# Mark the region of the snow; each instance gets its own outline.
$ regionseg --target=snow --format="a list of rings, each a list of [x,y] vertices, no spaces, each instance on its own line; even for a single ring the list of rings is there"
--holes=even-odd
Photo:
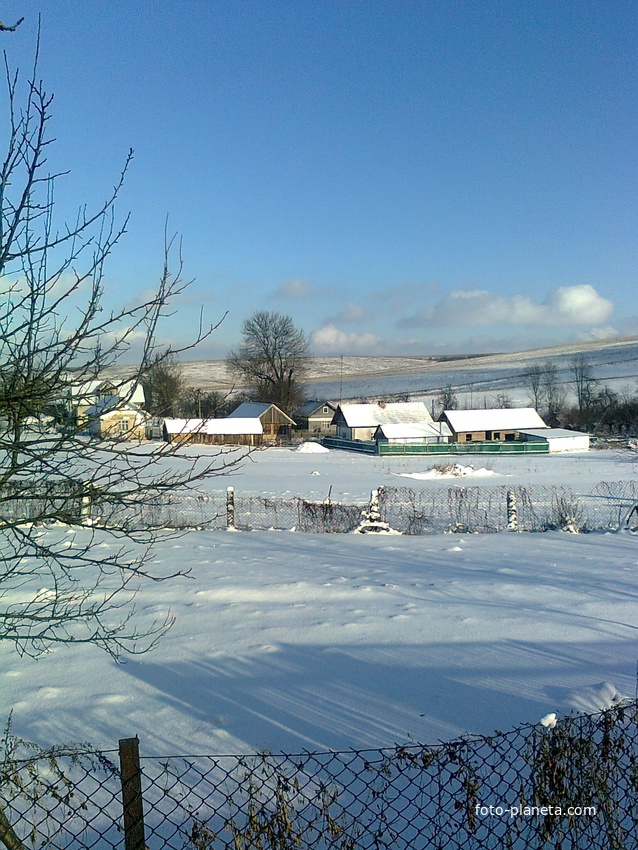
[[[220,435],[263,435],[263,427],[261,421],[257,418],[250,418],[230,418],[208,419],[164,419],[164,426],[168,434],[178,436],[184,434]]]
[[[512,409],[446,410],[445,415],[448,421],[455,432],[463,432],[497,430],[519,430],[546,427],[538,412],[532,408],[510,408]]]
[[[546,533],[408,537],[379,534],[317,535],[283,532],[236,533],[195,531],[158,541],[155,564],[158,570],[190,569],[190,576],[142,587],[136,601],[140,626],[160,617],[170,608],[177,622],[156,650],[118,665],[94,647],[59,647],[38,661],[20,657],[6,644],[0,648],[3,682],[0,709],[5,717],[12,708],[15,732],[44,744],[82,739],[109,749],[121,738],[137,734],[146,755],[372,747],[415,740],[430,744],[466,732],[485,733],[575,710],[595,710],[634,693],[637,619],[638,538],[630,533],[573,535]],[[232,482],[237,492],[321,496],[367,499],[372,488],[407,476],[415,487],[450,486],[429,477],[431,458],[385,459],[343,453],[270,449],[252,454],[236,475],[211,478],[205,487],[222,491]],[[467,476],[487,471],[527,483],[582,483],[635,477],[635,456],[627,452],[590,452],[577,457],[490,457],[491,470],[473,470],[469,464],[458,464]],[[102,542],[106,554],[120,543]],[[68,536],[81,544],[84,530]],[[203,456],[214,450],[198,446]]]
[[[484,467],[476,469],[471,465],[464,466],[457,463],[450,466],[444,464],[438,467],[434,467],[422,473],[418,472],[406,473],[396,473],[397,475],[415,480],[428,480],[442,478],[446,479],[464,477],[488,477],[498,475],[495,471]]]
[[[419,424],[433,420],[424,402],[418,402],[391,402],[382,404],[360,403],[341,404],[340,409],[345,423],[352,428],[359,428],[372,427],[384,424],[404,424],[408,423]]]
[[[297,447],[295,451],[299,453],[311,454],[315,454],[328,453],[330,450],[317,442],[304,442]]]

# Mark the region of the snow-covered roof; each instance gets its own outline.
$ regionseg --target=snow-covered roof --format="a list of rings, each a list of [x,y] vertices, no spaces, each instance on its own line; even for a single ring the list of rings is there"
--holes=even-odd
[[[123,401],[117,396],[109,396],[101,399],[95,404],[87,408],[85,414],[89,418],[93,418],[100,417],[115,413],[120,413],[126,415],[142,415],[146,418],[150,418],[148,414],[135,405]]]
[[[380,433],[388,439],[415,439],[433,437],[447,437],[451,436],[451,431],[447,424],[442,422],[438,423],[431,422],[432,423],[390,423],[379,425],[375,434],[375,436]]]
[[[545,428],[546,426],[542,419],[534,408],[506,408],[501,409],[449,410],[445,410],[442,415],[446,417],[454,432],[459,433],[477,431],[519,430],[533,428]]]
[[[273,403],[263,402],[243,402],[233,411],[229,414],[229,418],[256,418],[261,416],[272,407],[289,420],[292,425],[295,421],[287,415],[283,410]]]
[[[229,418],[244,418],[259,417],[270,408],[271,404],[264,402],[242,402],[236,409],[229,414]]]
[[[96,379],[92,379],[79,384],[71,383],[69,388],[71,396],[83,398],[93,397],[97,395],[99,387],[102,385],[103,381]]]
[[[71,384],[70,389],[71,396],[76,399],[87,401],[92,401],[108,392],[108,397],[115,397],[119,399],[125,399],[129,402],[140,406],[145,403],[145,397],[142,385],[133,380],[117,381],[91,379],[79,384]]]
[[[403,424],[410,423],[414,424],[432,422],[432,418],[424,402],[396,402],[381,404],[343,404],[339,406],[347,426],[353,428],[359,428],[372,427],[384,424]]]
[[[208,435],[263,435],[263,428],[259,418],[250,418],[228,417],[216,419],[165,419],[164,423],[167,433],[175,435],[197,433]]]
[[[591,435],[587,433],[574,430],[559,428],[544,428],[532,429],[527,428],[521,429],[521,433],[528,435],[535,436],[544,439],[554,438],[581,437],[585,436],[590,437]]]

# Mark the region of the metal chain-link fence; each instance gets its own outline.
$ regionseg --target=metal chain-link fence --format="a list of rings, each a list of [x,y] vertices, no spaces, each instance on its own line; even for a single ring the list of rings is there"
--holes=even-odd
[[[470,736],[434,746],[417,744],[341,752],[140,758],[133,776],[142,792],[128,796],[124,815],[118,806],[117,773],[107,754],[67,757],[61,773],[69,781],[52,794],[45,787],[52,777],[50,760],[34,758],[5,767],[0,793],[0,842],[17,850],[45,847],[73,850],[90,847],[135,850],[368,850],[502,850],[635,850],[638,844],[638,703],[629,701],[596,714],[570,716],[487,736]],[[39,797],[29,790],[36,776],[41,775]],[[8,824],[16,840],[12,845],[2,838]],[[32,782],[20,784],[15,778],[29,774]]]
[[[380,520],[406,536],[448,532],[483,533],[505,530],[534,531],[561,529],[572,531],[614,531],[628,525],[638,526],[638,481],[598,482],[584,488],[535,484],[527,486],[468,486],[461,484],[445,487],[379,487]],[[239,530],[289,530],[318,533],[344,533],[356,530],[369,503],[344,504],[327,499],[322,501],[237,493],[233,491],[177,492],[135,502],[106,500],[81,489],[59,492],[51,487],[39,497],[22,487],[19,493],[7,493],[0,501],[0,521],[15,521],[19,518],[43,521],[58,519],[67,522],[90,522],[94,527],[124,528],[128,530],[162,528],[175,529],[199,528],[211,529],[235,528]]]
[[[392,527],[407,535],[449,532],[480,533],[501,531],[507,529],[522,531],[543,531],[557,529],[576,531],[598,531],[617,530],[625,525],[638,500],[638,483],[631,481],[601,482],[587,488],[577,489],[567,486],[546,485],[512,486],[455,486],[444,489],[383,488],[380,495],[381,518]]]

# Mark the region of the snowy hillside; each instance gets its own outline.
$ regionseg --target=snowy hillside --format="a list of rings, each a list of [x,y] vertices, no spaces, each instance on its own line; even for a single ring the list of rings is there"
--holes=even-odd
[[[569,361],[577,354],[585,354],[591,364],[596,378],[618,390],[629,388],[635,391],[638,380],[638,339],[632,338],[586,342],[521,352],[459,357],[389,357],[385,356],[312,358],[307,390],[310,397],[347,400],[409,394],[411,398],[428,397],[450,383],[468,406],[482,406],[483,396],[492,397],[499,392],[505,392],[517,403],[525,404],[529,402],[525,373],[531,366],[551,360],[558,366],[560,379],[570,392]],[[185,383],[207,390],[217,389],[227,392],[234,386],[223,361],[193,361],[183,363]]]

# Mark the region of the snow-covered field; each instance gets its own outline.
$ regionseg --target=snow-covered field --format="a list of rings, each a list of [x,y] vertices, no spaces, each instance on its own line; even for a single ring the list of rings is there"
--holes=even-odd
[[[6,644],[0,650],[2,668],[1,715],[14,711],[14,731],[44,744],[80,739],[110,749],[119,738],[139,734],[144,754],[208,753],[362,747],[417,740],[428,744],[466,732],[491,732],[524,722],[535,722],[548,713],[593,709],[634,693],[638,637],[638,536],[629,533],[576,535],[567,533],[407,536],[307,535],[291,532],[240,533],[193,531],[157,544],[158,567],[191,568],[191,576],[143,587],[137,602],[141,623],[171,608],[178,620],[156,650],[118,665],[92,647],[60,648],[37,661],[19,657]],[[429,458],[382,459],[337,452],[313,453],[274,449],[254,454],[236,475],[210,479],[207,489],[224,489],[230,483],[240,492],[324,497],[332,486],[332,499],[361,500],[379,483],[446,488],[451,480],[432,478]],[[561,457],[455,457],[462,466],[484,467],[491,475],[474,475],[472,483],[583,483],[636,477],[636,454],[607,451]]]
[[[371,399],[408,393],[412,399],[431,399],[442,388],[449,385],[453,387],[462,406],[480,407],[499,393],[506,393],[514,404],[529,405],[528,381],[526,374],[530,367],[550,361],[556,365],[559,379],[569,399],[573,399],[573,379],[569,371],[570,361],[576,356],[584,354],[596,379],[618,392],[636,392],[638,381],[638,339],[632,337],[590,341],[519,352],[510,352],[476,356],[445,357],[357,356],[311,358],[306,389],[309,398],[343,400]],[[208,391],[214,389],[225,393],[238,388],[224,361],[193,361],[182,364],[186,384]],[[108,374],[127,376],[131,367],[119,367]]]

